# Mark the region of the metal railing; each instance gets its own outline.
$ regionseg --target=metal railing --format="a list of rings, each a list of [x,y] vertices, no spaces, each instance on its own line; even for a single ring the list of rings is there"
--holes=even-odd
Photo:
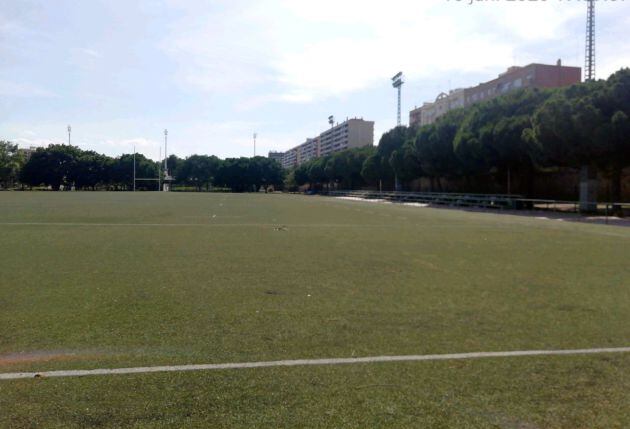
[[[412,202],[433,205],[440,205],[460,207],[468,207],[487,208],[503,210],[540,210],[570,213],[580,213],[581,201],[575,201],[525,198],[521,195],[491,194],[463,193],[431,192],[376,191],[356,190],[357,191],[338,190],[334,191],[324,191],[323,195],[353,197],[371,200],[379,199],[391,202]],[[589,204],[597,208],[597,212],[608,217],[614,214],[622,214],[630,209],[630,203],[608,202],[598,202]]]

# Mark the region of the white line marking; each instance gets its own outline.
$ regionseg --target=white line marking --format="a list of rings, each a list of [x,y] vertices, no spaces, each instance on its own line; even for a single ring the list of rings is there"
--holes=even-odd
[[[0,222],[0,226],[50,226],[73,227],[259,227],[264,228],[282,226],[297,228],[368,228],[391,227],[393,226],[384,224],[378,225],[337,224],[298,224],[268,223],[100,223],[78,222],[74,223],[70,222]]]
[[[77,370],[69,370],[38,372],[0,373],[0,380],[11,380],[41,377],[77,377],[86,376],[135,374],[219,370],[265,368],[274,367],[317,366],[391,362],[407,362],[456,360],[537,356],[553,356],[584,355],[614,353],[630,353],[630,347],[623,348],[606,348],[567,350],[547,350],[467,353],[455,354],[393,356],[384,356],[353,358],[287,360],[262,362],[186,365],[125,368],[109,369]]]
[[[508,224],[498,225],[485,223],[463,224],[452,223],[400,224],[395,223],[371,224],[335,224],[331,223],[321,224],[303,224],[273,223],[108,223],[72,222],[0,222],[0,226],[5,226],[9,227],[16,226],[87,227],[165,227],[169,228],[184,227],[208,227],[212,228],[231,227],[238,227],[265,228],[283,226],[289,228],[345,228],[366,229],[383,228],[381,229],[415,227],[477,229],[509,229],[513,228],[513,224]],[[387,214],[383,214],[383,216],[393,217],[393,215]]]

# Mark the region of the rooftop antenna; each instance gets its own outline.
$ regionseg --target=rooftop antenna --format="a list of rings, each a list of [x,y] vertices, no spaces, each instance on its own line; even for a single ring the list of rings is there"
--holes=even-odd
[[[328,123],[330,124],[331,128],[334,127],[334,116],[332,115],[328,117]]]
[[[392,79],[392,86],[397,89],[398,96],[397,115],[397,125],[400,126],[401,124],[401,90],[402,86],[404,83],[403,73],[399,71]]]
[[[588,0],[587,13],[586,47],[585,60],[585,81],[589,82],[595,80],[595,8],[595,0]]]

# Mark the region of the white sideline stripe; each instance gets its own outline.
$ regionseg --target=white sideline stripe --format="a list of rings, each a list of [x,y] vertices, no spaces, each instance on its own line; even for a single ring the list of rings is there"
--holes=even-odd
[[[339,224],[294,224],[272,223],[100,223],[78,222],[0,222],[0,226],[50,226],[87,227],[276,227],[283,226],[289,228],[293,227],[298,228],[365,228],[392,227],[392,225],[379,224],[373,225]]]
[[[370,363],[397,362],[435,361],[495,358],[538,356],[551,356],[584,355],[614,353],[630,353],[630,347],[623,348],[604,348],[569,350],[547,350],[467,353],[454,354],[418,355],[396,356],[384,356],[353,358],[312,359],[241,363],[165,366],[85,370],[67,370],[40,372],[0,373],[0,380],[11,380],[41,377],[76,377],[102,375],[115,375],[153,373],[200,371],[281,367],[314,366],[340,365]]]

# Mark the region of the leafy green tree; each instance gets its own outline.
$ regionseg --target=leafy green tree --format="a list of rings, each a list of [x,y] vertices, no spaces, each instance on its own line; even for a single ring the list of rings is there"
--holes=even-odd
[[[325,168],[327,162],[327,158],[323,157],[314,160],[309,163],[308,172],[309,182],[317,188],[317,184],[322,185],[327,183],[331,180],[326,173]]]
[[[450,111],[434,123],[419,129],[415,137],[409,144],[420,166],[422,173],[431,180],[432,188],[437,184],[438,189],[442,190],[441,178],[446,177],[454,177],[460,175],[462,170],[461,162],[454,152],[454,141],[465,114],[462,109]]]
[[[349,189],[355,189],[355,188],[366,184],[362,175],[362,171],[365,160],[375,152],[375,149],[372,145],[360,148],[350,149],[343,152],[346,159],[347,170],[344,175],[345,186]]]
[[[297,191],[299,186],[297,181],[296,178],[296,170],[292,170],[285,174],[285,180],[283,184],[283,188],[289,192],[293,192]]]
[[[611,183],[611,193],[610,198],[614,201],[622,201],[622,170],[630,165],[630,69],[626,68],[619,71],[612,75],[605,84],[598,87],[593,96],[593,103],[602,113],[605,119],[597,141],[598,147],[598,157],[597,162],[603,173],[610,177]]]
[[[196,187],[199,191],[204,187],[208,190],[221,166],[221,160],[215,156],[199,155],[192,155],[181,162],[181,164],[176,166],[177,181],[186,183]]]
[[[593,103],[593,99],[590,95],[576,99],[568,98],[565,92],[559,92],[541,105],[532,118],[531,128],[524,130],[524,137],[535,149],[538,161],[544,166],[561,166],[578,168],[584,165],[594,165],[601,154],[601,150],[596,143],[604,137],[606,118],[602,113]]]
[[[81,151],[78,147],[60,144],[52,144],[45,148],[39,148],[33,153],[22,169],[20,176],[20,181],[31,186],[37,186],[43,184],[50,186],[54,190],[59,190],[62,185],[67,186],[72,185],[73,174],[76,167],[77,162],[81,155]]]
[[[24,162],[24,157],[22,153],[18,148],[18,146],[7,141],[0,141],[0,185],[7,187],[12,186],[18,179],[20,170]]]
[[[240,158],[229,158],[224,160],[220,165],[215,178],[215,184],[221,186],[229,188],[234,192],[246,192],[255,190],[255,172],[250,166],[250,162],[249,158],[242,157]]]
[[[622,200],[622,170],[630,165],[630,120],[627,114],[621,111],[617,111],[613,115],[601,128],[597,134],[596,151],[597,155],[594,159],[603,174],[609,177],[611,182],[610,194],[609,198],[614,202],[618,202]]]
[[[397,178],[395,171],[390,163],[390,159],[394,151],[400,151],[407,140],[412,131],[408,128],[404,126],[398,126],[383,134],[376,149],[375,160],[370,160],[366,174],[365,179],[373,183],[382,180],[386,186],[394,184]]]
[[[125,154],[108,162],[107,175],[107,182],[116,189],[123,190],[129,190],[133,189],[134,154]],[[158,179],[159,164],[147,158],[141,154],[135,154],[136,179]],[[148,181],[138,180],[136,184],[136,189],[141,190],[157,190],[158,184],[153,181]]]
[[[97,185],[109,183],[109,170],[111,159],[104,155],[99,154],[93,151],[80,152],[75,160],[67,178],[69,182],[73,183],[77,189],[90,189],[95,190]]]
[[[305,163],[297,167],[293,171],[293,175],[295,182],[297,186],[302,186],[308,183],[310,179],[309,172],[309,165]]]
[[[167,165],[170,175],[175,178],[175,182],[179,182],[179,171],[185,161],[177,156],[178,155],[173,154],[167,158]]]
[[[413,139],[410,139],[405,143],[403,147],[392,152],[389,161],[390,166],[394,170],[395,174],[401,181],[406,182],[416,179],[422,176],[422,170],[419,159],[413,147]]]
[[[362,166],[361,173],[362,178],[368,183],[374,185],[379,184],[381,178],[385,176],[382,160],[382,157],[375,153],[366,158]]]
[[[482,175],[492,173],[498,179],[502,181],[507,177],[521,174],[531,186],[534,169],[532,146],[523,137],[523,131],[531,126],[531,117],[536,110],[553,93],[547,90],[543,91],[536,89],[525,89],[473,106],[468,111],[454,139],[454,150],[460,161],[464,172],[470,175],[478,174]]]
[[[266,190],[270,187],[274,187],[274,189],[281,189],[283,186],[285,178],[285,172],[281,165],[275,160],[264,157],[256,157],[254,162],[256,162],[259,166],[260,177],[259,182]]]
[[[365,184],[362,173],[363,164],[368,157],[374,154],[374,147],[362,147],[349,149],[303,163],[292,171],[292,178],[297,186],[301,186],[308,183],[312,189],[325,186],[331,183],[335,183],[339,187],[345,189],[352,189]]]
[[[349,172],[348,157],[344,152],[333,153],[331,156],[327,157],[324,167],[324,171],[326,178],[332,182],[339,184],[341,182],[348,176]]]

